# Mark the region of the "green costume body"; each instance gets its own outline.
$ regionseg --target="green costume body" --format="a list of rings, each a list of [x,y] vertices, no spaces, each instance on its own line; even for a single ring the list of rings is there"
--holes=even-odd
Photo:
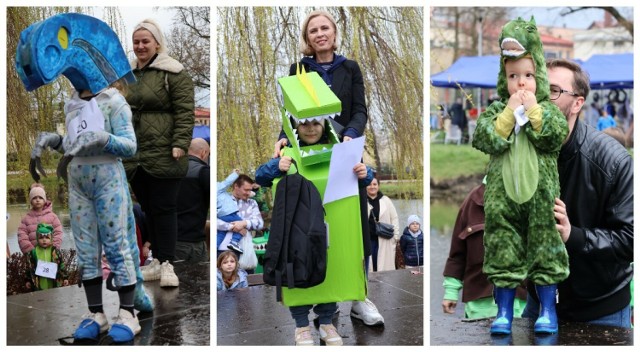
[[[44,290],[63,286],[63,281],[67,278],[67,274],[60,250],[52,246],[44,248],[37,245],[33,250],[28,253],[28,268],[27,275],[34,291]],[[58,270],[56,274],[56,280],[36,275],[36,269],[39,261],[50,262],[58,265]]]
[[[283,155],[292,157],[297,162],[298,172],[314,184],[324,201],[333,144],[340,143],[329,119],[341,112],[341,102],[316,72],[306,74],[284,77],[278,80],[282,95],[283,128],[292,147],[283,148]],[[355,195],[325,204],[325,220],[328,229],[327,270],[324,282],[314,287],[290,289],[282,286],[283,302],[286,306],[296,306],[354,300],[363,301],[366,296],[366,279],[364,271],[364,257],[359,196]],[[296,123],[308,119],[323,121],[328,137],[328,143],[301,146],[292,122]],[[275,179],[272,188],[274,197],[279,179]],[[288,173],[296,172],[293,164]]]
[[[484,241],[485,253],[483,270],[496,287],[514,288],[528,276],[537,285],[555,284],[564,280],[569,274],[568,255],[557,229],[553,210],[554,200],[560,193],[557,160],[561,146],[568,133],[568,125],[565,117],[549,99],[549,85],[541,41],[534,21],[527,22],[519,18],[504,26],[500,39],[502,50],[497,88],[501,100],[490,105],[479,117],[473,140],[473,147],[490,155],[485,196],[484,194],[486,219]],[[513,117],[513,112],[507,105],[509,97],[504,59],[517,60],[529,55],[535,64],[536,99],[541,109],[541,127],[533,128],[531,121],[522,126],[518,135],[513,130],[507,139],[499,134],[496,127],[496,121],[500,115],[509,114]],[[520,44],[519,50],[504,50],[505,37]]]

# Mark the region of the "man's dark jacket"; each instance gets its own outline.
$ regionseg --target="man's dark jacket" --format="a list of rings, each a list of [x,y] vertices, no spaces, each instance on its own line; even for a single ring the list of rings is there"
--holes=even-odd
[[[204,231],[210,204],[210,169],[209,165],[197,157],[189,155],[189,163],[187,175],[181,180],[177,203],[178,219],[178,241],[189,242],[198,242],[205,241],[206,237]]]
[[[630,282],[634,273],[630,264],[633,260],[633,161],[626,149],[614,139],[577,120],[569,140],[561,149],[558,164],[561,189],[561,200],[566,204],[567,214],[572,227],[569,239],[565,244],[569,255],[570,273],[568,279],[559,284],[559,301],[557,308],[559,319],[573,321],[590,321],[619,311],[630,303]],[[530,286],[528,291],[535,298],[535,293]]]

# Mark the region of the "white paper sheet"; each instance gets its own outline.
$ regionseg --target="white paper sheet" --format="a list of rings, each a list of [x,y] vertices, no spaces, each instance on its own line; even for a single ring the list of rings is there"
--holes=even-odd
[[[90,131],[104,131],[104,124],[105,118],[97,104],[96,99],[92,99],[86,103],[79,114],[73,119],[68,122],[67,129],[67,134],[71,143],[75,142],[76,138],[81,134]]]
[[[55,279],[57,274],[58,266],[56,263],[38,260],[37,265],[35,272],[36,275],[39,276],[52,279]]]
[[[333,145],[328,178],[324,196],[323,204],[327,204],[334,201],[358,194],[358,180],[353,171],[354,166],[361,161],[363,154],[365,137],[364,136],[345,142]]]

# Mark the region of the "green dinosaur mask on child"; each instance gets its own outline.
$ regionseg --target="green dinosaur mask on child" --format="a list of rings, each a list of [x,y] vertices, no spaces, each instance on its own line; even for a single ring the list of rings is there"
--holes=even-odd
[[[504,63],[506,59],[516,60],[529,55],[533,60],[536,72],[536,99],[538,103],[549,100],[549,86],[542,42],[533,16],[530,21],[526,21],[519,17],[515,20],[509,22],[503,26],[499,41],[501,51],[500,66],[500,71],[498,75],[497,88],[498,93],[503,102],[507,102],[510,96],[507,86],[507,80]]]

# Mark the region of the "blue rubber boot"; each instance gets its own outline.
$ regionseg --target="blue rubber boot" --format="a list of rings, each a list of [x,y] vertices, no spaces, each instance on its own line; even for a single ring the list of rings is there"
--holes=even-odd
[[[540,314],[534,325],[534,332],[539,333],[554,334],[558,332],[558,322],[556,312],[556,293],[557,287],[556,283],[551,285],[535,285],[535,287],[541,306]]]
[[[516,290],[515,288],[504,288],[494,287],[494,298],[498,307],[497,318],[492,322],[490,330],[491,334],[511,334],[511,329],[513,317],[513,307]]]

